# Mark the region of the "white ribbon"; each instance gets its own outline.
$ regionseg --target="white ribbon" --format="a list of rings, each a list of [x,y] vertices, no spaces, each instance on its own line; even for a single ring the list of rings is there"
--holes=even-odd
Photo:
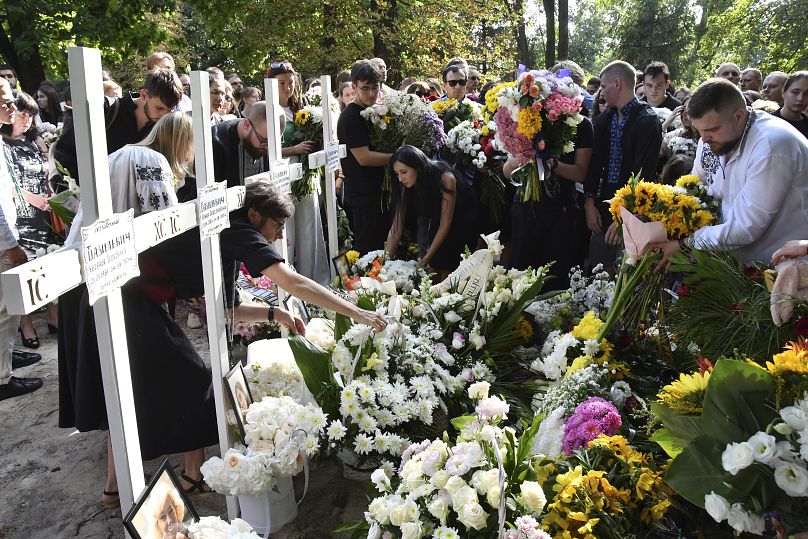
[[[492,443],[498,466],[498,477],[500,490],[498,514],[499,531],[497,537],[501,538],[503,535],[506,516],[505,497],[505,473],[500,450],[497,443],[496,437],[493,437]]]

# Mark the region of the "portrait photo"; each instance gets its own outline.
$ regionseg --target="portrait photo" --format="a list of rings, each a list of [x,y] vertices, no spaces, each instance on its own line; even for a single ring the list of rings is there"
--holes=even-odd
[[[124,520],[124,526],[134,539],[188,539],[188,527],[199,520],[198,515],[183,491],[177,478],[168,461],[164,461],[153,477]]]
[[[253,400],[249,389],[249,385],[243,370],[242,366],[239,362],[225,375],[225,383],[229,397],[229,401],[242,439],[244,438],[245,434],[246,413]]]

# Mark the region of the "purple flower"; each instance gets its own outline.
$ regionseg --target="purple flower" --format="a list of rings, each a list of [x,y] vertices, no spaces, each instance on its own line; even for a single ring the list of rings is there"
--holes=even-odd
[[[568,419],[564,428],[563,447],[564,453],[568,455],[578,448],[583,447],[603,433],[610,436],[616,434],[622,423],[618,410],[609,402],[599,397],[591,397],[576,408],[574,413]]]
[[[431,155],[439,151],[447,142],[448,138],[444,130],[443,123],[434,110],[430,107],[423,110],[423,125],[426,132],[425,135],[422,149],[427,155]]]

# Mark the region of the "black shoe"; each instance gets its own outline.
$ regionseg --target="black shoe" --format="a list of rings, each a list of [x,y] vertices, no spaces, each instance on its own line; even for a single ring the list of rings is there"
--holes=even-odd
[[[26,338],[23,333],[21,326],[18,329],[24,347],[33,349],[37,349],[40,345],[39,339],[37,335],[31,338]]]
[[[16,369],[25,367],[33,364],[41,360],[41,355],[37,353],[20,351],[21,350],[14,350],[12,356],[12,369]]]
[[[49,334],[57,334],[58,332],[58,327],[48,323],[47,325]]]
[[[43,381],[39,378],[17,378],[12,376],[7,384],[0,385],[0,400],[4,400],[32,392],[42,387]]]

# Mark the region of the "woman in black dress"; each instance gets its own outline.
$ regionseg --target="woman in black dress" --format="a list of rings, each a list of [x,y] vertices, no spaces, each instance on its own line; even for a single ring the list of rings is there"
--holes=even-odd
[[[476,212],[472,189],[452,167],[444,162],[431,160],[419,149],[410,145],[405,145],[394,152],[390,160],[391,176],[398,179],[392,183],[392,191],[394,214],[393,223],[388,234],[386,251],[388,256],[394,257],[407,223],[408,210],[414,213],[417,220],[417,235],[421,265],[430,267],[438,273],[439,278],[443,278],[459,266],[461,254],[467,246],[471,248],[475,242],[473,235]]]

